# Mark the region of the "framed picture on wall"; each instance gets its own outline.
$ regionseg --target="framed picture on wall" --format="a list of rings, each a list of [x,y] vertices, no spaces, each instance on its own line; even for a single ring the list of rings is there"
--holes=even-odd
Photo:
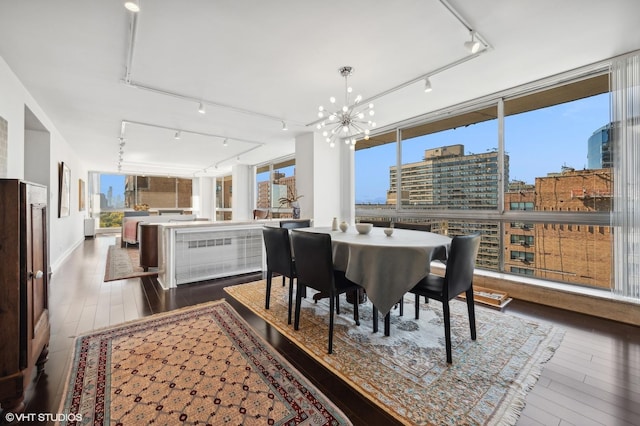
[[[71,174],[70,170],[67,165],[63,162],[61,162],[59,168],[59,190],[58,217],[64,217],[69,216],[70,212],[70,202],[71,180]]]
[[[79,179],[79,191],[78,195],[79,205],[79,211],[84,211],[85,209],[85,182],[81,179]]]

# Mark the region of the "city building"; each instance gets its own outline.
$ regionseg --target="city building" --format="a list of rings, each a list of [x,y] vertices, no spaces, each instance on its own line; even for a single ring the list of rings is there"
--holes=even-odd
[[[424,161],[404,164],[401,167],[402,196],[403,203],[427,209],[480,209],[495,208],[497,204],[499,188],[498,169],[498,153],[494,151],[477,154],[464,155],[464,145],[458,144],[425,150]],[[389,194],[393,194],[397,185],[397,167],[393,165],[390,169],[390,189]],[[505,155],[505,176],[508,177],[508,155]],[[395,204],[395,194],[392,198],[388,196],[387,204]],[[410,194],[407,200],[404,195],[406,190]]]
[[[270,209],[278,217],[289,217],[292,215],[288,212],[289,206],[282,204],[279,199],[296,192],[296,180],[295,173],[291,176],[286,176],[286,174],[279,172],[273,172],[273,184],[268,180],[257,183],[257,199],[256,204],[257,208]],[[278,211],[284,209],[288,211]]]
[[[610,123],[596,130],[589,138],[588,141],[587,168],[592,169],[609,168],[613,166],[612,161],[613,161],[611,139],[611,133],[612,127]]]
[[[124,192],[125,204],[125,208],[130,208],[134,209],[137,206],[144,206],[147,208],[161,209],[172,208],[191,208],[192,204],[191,200],[192,196],[192,179],[169,177],[128,175],[125,178],[125,188]]]
[[[512,222],[505,224],[504,257],[505,271],[518,274],[533,276],[549,280],[565,282],[609,289],[611,285],[611,255],[612,235],[610,226],[583,225],[567,223],[538,223]],[[580,170],[565,168],[562,172],[536,178],[534,188],[514,184],[505,195],[505,210],[570,211],[611,211],[612,177],[610,169]]]
[[[464,144],[458,144],[425,150],[423,161],[401,165],[402,204],[423,209],[496,209],[499,189],[498,168],[498,153],[494,151],[478,154],[464,154]],[[498,223],[486,221],[480,222],[441,220],[431,222],[433,231],[453,236],[478,231],[482,232],[483,238],[476,265],[487,269],[499,270],[500,258],[500,228]],[[387,204],[396,205],[397,168],[393,165],[390,169],[390,189],[387,196]],[[505,176],[508,176],[508,156],[505,154]]]

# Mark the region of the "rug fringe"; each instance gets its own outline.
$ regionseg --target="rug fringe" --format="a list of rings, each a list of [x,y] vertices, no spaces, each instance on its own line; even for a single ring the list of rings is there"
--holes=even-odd
[[[501,417],[495,426],[512,426],[517,423],[526,405],[526,396],[531,391],[538,381],[544,369],[545,365],[553,356],[565,336],[566,330],[559,328],[551,328],[555,332],[544,342],[546,347],[539,356],[537,360],[532,359],[530,364],[534,364],[528,371],[524,372],[527,376],[506,409],[501,413]]]

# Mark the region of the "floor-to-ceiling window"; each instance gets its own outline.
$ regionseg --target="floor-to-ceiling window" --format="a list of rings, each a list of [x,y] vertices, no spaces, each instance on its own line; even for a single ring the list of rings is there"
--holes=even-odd
[[[90,195],[89,204],[91,218],[99,218],[99,228],[105,228],[120,227],[125,211],[146,211],[150,214],[160,214],[164,212],[179,213],[190,213],[192,206],[192,180],[187,178],[137,175],[108,174],[92,172],[89,181],[89,191]]]
[[[232,220],[232,176],[228,175],[216,178],[216,220],[220,221],[225,220]]]
[[[611,162],[614,155],[610,145],[609,94],[608,73],[603,69],[590,75],[519,92],[515,91],[441,114],[446,119],[429,119],[374,136],[369,141],[359,141],[355,152],[356,200],[356,219],[384,219],[393,221],[428,223],[433,231],[453,236],[478,231],[483,235],[477,267],[486,269],[591,287],[611,288],[611,235],[608,215],[611,210],[612,179]]]
[[[295,166],[295,160],[294,158],[261,165],[256,169],[256,208],[270,211],[270,217],[277,218],[287,218],[292,217],[292,209],[290,205],[286,200],[290,200],[298,195],[296,187]]]

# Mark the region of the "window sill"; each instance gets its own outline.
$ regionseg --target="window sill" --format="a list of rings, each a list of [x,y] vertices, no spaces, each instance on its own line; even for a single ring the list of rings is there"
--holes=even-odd
[[[640,300],[625,298],[615,295],[611,290],[591,288],[521,276],[490,271],[480,269],[476,269],[474,276],[474,284],[506,292],[512,298],[531,302],[608,319],[634,325],[640,327]],[[433,270],[442,266],[433,264]]]

